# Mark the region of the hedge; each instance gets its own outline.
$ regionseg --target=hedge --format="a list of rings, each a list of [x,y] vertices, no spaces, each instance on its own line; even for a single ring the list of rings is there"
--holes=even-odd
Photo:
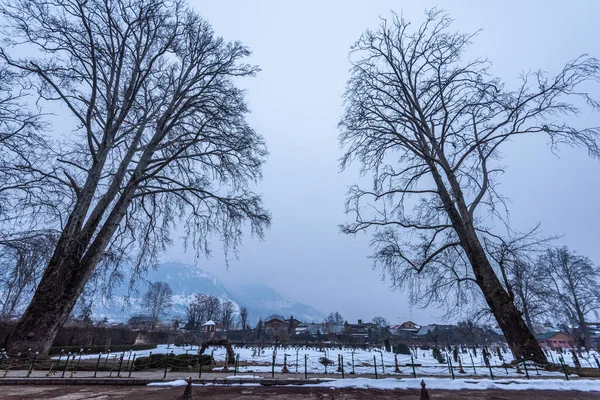
[[[65,354],[72,353],[79,353],[82,348],[83,352],[88,354],[93,353],[107,353],[109,349],[111,353],[127,352],[131,350],[137,351],[142,350],[150,350],[156,348],[158,344],[139,344],[137,345],[120,345],[108,346],[104,345],[88,346],[65,346],[53,347],[49,350],[51,355],[60,354],[63,349]]]

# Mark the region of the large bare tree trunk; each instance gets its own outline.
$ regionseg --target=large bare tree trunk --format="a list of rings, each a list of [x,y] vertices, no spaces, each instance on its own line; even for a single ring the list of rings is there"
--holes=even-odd
[[[470,259],[477,282],[489,307],[505,337],[514,356],[518,357],[522,355],[539,363],[547,363],[546,357],[529,328],[525,322],[520,312],[516,307],[508,294],[501,284],[481,247],[478,243],[474,243],[476,251],[465,249],[467,254]]]
[[[57,250],[44,273],[33,298],[8,340],[7,349],[10,355],[29,348],[43,356],[47,355],[59,330],[63,326],[73,309],[94,267],[81,265],[77,256],[73,252]]]

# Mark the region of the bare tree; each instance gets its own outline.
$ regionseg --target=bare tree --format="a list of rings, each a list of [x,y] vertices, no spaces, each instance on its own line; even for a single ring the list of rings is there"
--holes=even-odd
[[[380,329],[388,328],[389,327],[389,323],[388,322],[384,317],[378,316],[373,318],[372,323],[374,324]]]
[[[48,168],[25,163],[20,167],[23,173],[50,180],[67,194],[61,219],[61,233],[52,256],[30,304],[13,332],[9,348],[11,352],[31,348],[46,354],[59,328],[66,320],[84,286],[100,262],[118,266],[129,260],[136,275],[152,264],[170,242],[170,232],[178,219],[187,231],[187,243],[195,248],[198,254],[209,251],[211,238],[221,239],[225,249],[236,249],[241,238],[243,224],[249,222],[252,233],[262,237],[271,217],[262,207],[261,198],[249,189],[261,176],[261,167],[267,153],[263,139],[245,121],[247,110],[243,92],[233,84],[238,78],[253,76],[258,69],[241,61],[250,51],[238,42],[227,42],[214,35],[210,25],[179,0],[50,0],[42,2],[23,0],[6,0],[0,10],[6,22],[7,42],[13,48],[27,47],[25,54],[34,54],[38,57],[14,58],[5,47],[0,50],[1,59],[31,85],[41,107],[60,103],[69,113],[65,121],[74,121],[72,132],[55,150],[56,154]]]
[[[548,298],[553,300],[554,311],[567,316],[568,322],[577,326],[583,335],[585,348],[591,348],[591,339],[589,329],[586,323],[586,317],[593,313],[597,318],[600,310],[600,268],[592,263],[590,259],[577,254],[564,247],[549,250],[539,261],[545,277],[544,282],[548,291]]]
[[[226,331],[230,330],[232,325],[235,312],[235,306],[233,302],[229,300],[227,300],[222,303],[221,309],[221,313],[220,317],[223,328]]]
[[[21,232],[18,237],[0,238],[0,320],[12,317],[20,308],[26,306],[25,302],[29,300],[51,255],[56,238],[53,232],[29,232],[29,236]]]
[[[248,321],[248,311],[247,307],[244,306],[240,308],[240,312],[239,316],[240,320],[241,328],[244,333],[248,330],[249,326]]]
[[[152,319],[152,324],[151,329],[153,329],[158,321],[160,316],[169,311],[172,306],[173,298],[173,291],[168,283],[157,281],[159,282],[150,283],[147,291],[142,300],[142,305],[148,312]]]
[[[354,221],[341,227],[343,232],[353,234],[372,228],[374,232],[372,241],[374,266],[380,268],[396,288],[411,287],[423,272],[435,278],[443,272],[465,271],[465,275],[452,277],[451,283],[477,287],[497,321],[515,356],[546,362],[546,358],[494,270],[482,243],[482,237],[494,236],[488,216],[503,219],[503,199],[496,190],[495,182],[502,169],[498,162],[503,143],[524,134],[546,134],[554,144],[563,143],[585,146],[591,155],[598,156],[600,151],[597,145],[598,128],[579,129],[564,123],[565,117],[575,115],[579,110],[568,98],[582,99],[595,109],[600,105],[587,95],[582,85],[598,80],[600,65],[596,59],[583,57],[570,62],[553,78],[541,71],[524,74],[520,86],[514,91],[508,90],[500,80],[489,76],[489,62],[485,60],[463,61],[462,57],[473,36],[450,31],[451,19],[438,10],[426,12],[426,21],[413,31],[406,20],[394,15],[391,21],[384,20],[378,30],[365,32],[353,47],[351,54],[352,69],[345,96],[346,111],[340,123],[340,141],[345,150],[341,163],[342,170],[355,161],[360,163],[362,174],[373,174],[373,188],[369,191],[353,185],[346,204],[346,212],[354,216]],[[443,301],[448,298],[436,290],[433,294]]]
[[[506,238],[498,236],[492,238],[484,237],[484,246],[491,262],[497,268],[503,284],[512,300],[523,316],[525,321],[531,332],[534,332],[535,326],[541,324],[543,317],[547,315],[551,308],[551,300],[546,289],[545,278],[546,273],[537,260],[547,249],[549,244],[555,237],[546,238],[539,235],[539,226],[527,232],[518,234],[512,233]]]
[[[329,334],[334,333],[334,326],[336,325],[340,325],[344,324],[344,319],[340,313],[336,311],[337,312],[332,312],[324,319],[325,331]]]
[[[214,321],[218,320],[222,313],[222,305],[220,299],[216,296],[199,293],[195,295],[194,301],[190,302],[187,308],[187,316],[186,329],[196,330],[200,328],[202,324],[210,320]]]

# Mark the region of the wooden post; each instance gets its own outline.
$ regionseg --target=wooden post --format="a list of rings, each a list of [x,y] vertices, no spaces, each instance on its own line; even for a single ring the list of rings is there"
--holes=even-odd
[[[304,359],[304,368],[305,366],[304,371],[305,379],[307,379],[307,354],[305,354]]]
[[[458,357],[459,369],[459,373],[464,374],[466,373],[463,368],[462,363],[461,356]]]
[[[102,353],[99,353],[98,359],[96,365],[94,373],[94,378],[96,378],[99,365],[102,355]]]
[[[396,373],[400,373],[400,371],[397,358],[397,354],[394,354],[395,368],[394,372]]]
[[[373,356],[374,366],[375,375],[375,379],[378,379],[377,369],[376,360],[376,356]]]
[[[282,369],[282,373],[286,374],[290,372],[289,371],[287,367],[287,355],[288,354],[284,353],[284,364]]]
[[[62,377],[63,379],[67,368],[69,359],[70,359],[71,353],[70,351],[67,355],[67,356],[64,368],[63,367]]]
[[[136,356],[135,352],[133,355],[133,359],[129,367],[129,371],[128,378],[130,378],[132,373],[132,369],[133,369],[136,357]]]
[[[276,356],[275,351],[272,356],[272,378],[274,378],[274,371]]]
[[[420,400],[430,400],[429,394],[428,393],[426,389],[426,386],[423,379],[420,385],[421,385],[421,387]]]
[[[344,379],[345,378],[344,373],[344,364],[343,355],[341,355],[341,364],[340,362],[341,367],[342,379]]]
[[[385,369],[383,356],[383,352],[380,352],[381,358],[382,369],[382,373],[385,374]]]
[[[338,365],[337,372],[341,372],[341,355],[342,354],[338,353]]]
[[[469,354],[472,362],[472,366],[474,371],[475,376],[477,374],[476,369],[475,367],[473,358],[471,353],[469,349],[468,352],[469,350]]]
[[[521,359],[521,360],[523,364],[523,366],[527,379],[530,379],[528,372],[528,371],[525,360],[522,356]]]
[[[354,352],[355,354],[354,348],[351,354],[352,356],[352,370],[351,374],[354,375],[355,373],[354,356]],[[600,369],[600,365],[599,363],[599,367]]]
[[[27,374],[27,378],[29,378],[34,369],[34,365],[37,357],[38,356],[38,352],[36,352],[34,356],[31,364]]]

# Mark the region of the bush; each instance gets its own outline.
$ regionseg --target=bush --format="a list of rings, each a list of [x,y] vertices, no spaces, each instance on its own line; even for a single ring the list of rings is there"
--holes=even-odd
[[[400,354],[409,355],[412,353],[411,352],[407,344],[405,343],[399,343],[393,346],[393,350],[394,354]]]
[[[440,349],[437,346],[433,348],[432,354],[435,359],[441,364],[447,363],[446,362],[446,360]]]
[[[141,357],[136,359],[134,363],[134,369],[137,370],[160,369],[164,368],[168,364],[172,369],[172,371],[184,371],[192,369],[198,366],[199,362],[203,365],[210,365],[212,362],[212,358],[210,355],[202,354],[199,358],[197,354],[181,354],[176,356],[172,356],[165,354],[152,354],[148,357]]]
[[[104,345],[90,346],[63,346],[51,347],[50,351],[50,355],[60,354],[63,349],[65,354],[72,353],[79,353],[82,348],[85,354],[98,353],[106,353],[109,349],[111,353],[129,352],[131,350],[135,351],[144,350],[149,350],[157,348],[157,344],[139,344],[137,345],[120,345],[108,346]]]
[[[334,362],[331,360],[325,357],[320,357],[319,359],[319,363],[321,363],[323,365],[334,365]]]

